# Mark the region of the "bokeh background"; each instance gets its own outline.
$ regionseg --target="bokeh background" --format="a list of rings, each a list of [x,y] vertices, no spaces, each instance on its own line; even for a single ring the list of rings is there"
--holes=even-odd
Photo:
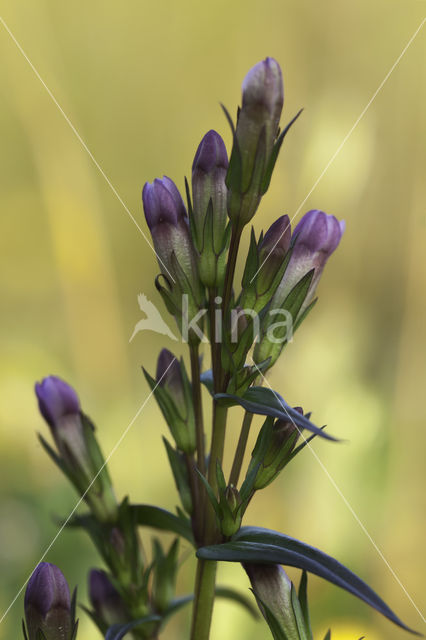
[[[423,631],[422,619],[352,513],[349,504],[421,612],[425,606],[425,326],[426,244],[425,27],[419,34],[301,210],[318,207],[347,221],[347,231],[321,282],[319,303],[269,378],[292,405],[301,404],[347,443],[316,442],[315,450],[342,494],[308,450],[276,483],[253,501],[246,522],[283,530],[333,554],[367,580],[409,625]],[[216,128],[230,144],[230,134],[218,101],[235,113],[245,72],[260,59],[270,54],[281,62],[286,83],[284,123],[303,105],[305,112],[287,138],[270,189],[253,223],[258,231],[284,212],[293,215],[424,17],[426,3],[418,0],[243,1],[203,3],[190,0],[59,2],[53,0],[3,1],[2,17],[85,142],[126,206],[146,233],[139,193],[144,182],[165,173],[182,187],[198,142],[209,128]],[[0,187],[1,209],[0,252],[1,311],[0,408],[0,617],[56,533],[55,516],[68,514],[77,498],[37,443],[36,430],[48,434],[36,410],[33,382],[49,373],[59,374],[78,388],[85,408],[95,420],[104,452],[108,454],[149,392],[139,366],[153,370],[161,346],[177,349],[174,343],[148,331],[128,340],[141,315],[136,298],[140,291],[160,305],[152,280],[159,269],[148,245],[5,29],[0,23]],[[177,501],[160,439],[166,428],[153,401],[148,403],[109,464],[119,494],[173,508]],[[332,627],[334,640],[404,638],[404,634],[354,598],[314,577],[309,584],[316,638]],[[63,532],[46,557],[62,567],[71,585],[79,584],[81,602],[86,602],[86,569],[100,564],[85,534]],[[211,640],[269,638],[269,631],[234,605],[217,602]],[[18,638],[23,601],[22,594],[0,625],[0,638]],[[222,566],[219,580],[248,590],[248,582],[238,566]],[[188,613],[180,613],[163,637],[187,638]],[[190,591],[194,565],[188,559],[178,585],[181,593]],[[97,640],[99,633],[82,612],[80,637]],[[241,418],[234,409],[228,435],[231,447]]]

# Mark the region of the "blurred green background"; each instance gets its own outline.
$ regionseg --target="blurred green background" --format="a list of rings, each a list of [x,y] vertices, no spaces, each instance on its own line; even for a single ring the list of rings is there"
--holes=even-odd
[[[165,173],[183,187],[197,144],[207,129],[216,128],[230,145],[230,135],[218,101],[235,113],[242,79],[249,68],[267,54],[276,57],[283,69],[286,93],[284,123],[303,105],[305,111],[287,138],[270,189],[254,222],[258,231],[284,212],[293,215],[424,17],[426,2],[415,0],[233,1],[107,1],[7,0],[1,4],[3,18],[146,234],[139,192],[144,182]],[[139,291],[161,304],[152,281],[158,270],[152,252],[5,29],[0,24],[0,176],[1,220],[0,243],[1,318],[0,403],[0,617],[58,530],[52,516],[69,514],[77,499],[38,444],[35,431],[47,432],[36,410],[33,381],[54,372],[78,387],[84,408],[96,422],[104,453],[109,453],[149,392],[139,365],[153,372],[159,348],[177,346],[157,334],[141,333],[129,344],[129,337],[141,315],[136,301]],[[420,610],[425,607],[425,358],[426,233],[425,32],[423,28],[302,209],[321,208],[347,221],[347,232],[321,283],[319,303],[271,374],[270,381],[294,406],[300,404],[347,442],[336,445],[316,441],[318,456]],[[276,483],[253,501],[246,522],[280,529],[326,550],[364,577],[410,626],[423,631],[421,617],[316,459],[307,451]],[[153,401],[148,403],[109,464],[119,494],[172,508],[177,501],[160,439],[166,428]],[[331,625],[334,640],[404,638],[404,633],[339,589],[313,577],[310,588],[314,626],[319,638]],[[71,585],[79,584],[81,601],[86,602],[86,572],[99,562],[85,535],[63,532],[46,557],[62,567]],[[269,638],[269,631],[232,604],[217,603],[211,640]],[[0,638],[18,638],[23,601],[22,594],[0,625]],[[248,582],[238,566],[223,565],[219,579],[248,590]],[[168,638],[187,638],[188,616],[182,612],[163,635]],[[178,585],[181,593],[190,590],[194,566],[188,559]],[[80,637],[95,640],[100,636],[82,612]],[[232,410],[228,441],[231,447],[240,423],[239,411]]]

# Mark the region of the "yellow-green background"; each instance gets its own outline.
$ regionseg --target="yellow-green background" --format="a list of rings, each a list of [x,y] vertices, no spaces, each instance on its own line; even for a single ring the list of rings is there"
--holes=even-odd
[[[140,193],[143,182],[165,173],[182,187],[199,140],[209,128],[216,128],[230,142],[229,130],[218,104],[222,100],[234,114],[244,73],[261,58],[270,54],[280,61],[286,83],[284,123],[303,105],[305,112],[287,138],[270,190],[253,222],[258,231],[284,212],[292,216],[426,14],[426,3],[419,0],[230,1],[110,1],[6,0],[0,9],[3,18],[145,233]],[[103,449],[108,454],[149,392],[139,365],[153,371],[160,347],[177,348],[171,341],[149,332],[128,340],[140,316],[136,294],[143,292],[160,305],[152,280],[158,269],[152,252],[5,29],[0,24],[0,264],[1,299],[0,419],[0,609],[3,613],[57,531],[52,515],[67,515],[77,498],[39,446],[35,431],[47,432],[36,410],[33,381],[54,372],[78,387],[84,408],[95,419]],[[425,26],[302,209],[321,208],[347,221],[346,233],[321,282],[319,304],[271,374],[270,381],[292,404],[301,404],[347,443],[336,445],[317,441],[314,448],[327,470],[419,608],[425,606],[424,551],[425,344],[426,226],[425,209]],[[409,625],[424,631],[420,617],[316,459],[307,451],[275,484],[256,497],[247,515],[247,522],[284,530],[337,556],[367,580]],[[118,494],[172,508],[177,501],[160,440],[166,428],[153,401],[149,402],[110,462]],[[404,638],[404,634],[354,598],[314,577],[309,587],[316,638],[332,626],[335,640]],[[85,535],[64,532],[46,556],[62,567],[71,585],[80,584],[80,599],[86,602],[86,571],[99,561]],[[233,605],[220,602],[215,611],[212,640],[268,639],[268,630]],[[0,638],[18,638],[23,599],[21,595],[0,627]],[[221,581],[248,589],[248,582],[238,566],[226,565],[220,571]],[[181,613],[163,637],[187,638],[187,617]],[[189,560],[178,585],[181,593],[190,591],[194,564]],[[96,640],[98,633],[82,612],[80,638]],[[232,411],[228,445],[234,444],[240,417]]]

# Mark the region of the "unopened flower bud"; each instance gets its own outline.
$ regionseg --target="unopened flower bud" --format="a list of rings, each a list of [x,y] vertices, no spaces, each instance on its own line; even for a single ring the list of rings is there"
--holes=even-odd
[[[28,640],[36,640],[40,637],[50,640],[71,640],[74,627],[74,622],[71,615],[71,599],[68,585],[60,569],[53,564],[42,562],[37,566],[30,579],[26,588],[24,605],[26,625],[28,634]],[[45,635],[40,636],[40,632]]]
[[[143,204],[146,220],[152,235],[154,246],[159,262],[160,270],[171,283],[177,278],[174,257],[191,284],[196,288],[198,280],[195,253],[189,231],[188,219],[186,209],[180,194],[174,182],[169,178],[165,176],[161,179],[155,179],[152,184],[145,183],[142,194]]]
[[[318,283],[326,262],[339,245],[345,226],[344,221],[339,221],[333,216],[318,210],[312,210],[306,213],[295,228],[293,233],[294,241],[293,249],[289,264],[273,299],[274,306],[280,306],[295,285],[311,270],[315,269],[308,293],[300,311],[301,314],[313,300]]]
[[[225,145],[221,137],[215,131],[211,130],[203,138],[197,150],[194,160],[192,170],[193,216],[193,227],[194,241],[199,254],[198,266],[200,279],[208,288],[220,287],[224,279],[226,268],[226,252],[228,241],[226,232],[227,218],[227,190],[225,181],[228,165],[228,160]]]
[[[252,487],[256,490],[264,489],[267,486],[275,479],[290,460],[299,435],[299,431],[295,424],[290,418],[287,420],[274,420],[271,417],[267,417],[259,433],[255,447],[253,451],[248,473],[253,469],[257,468],[256,476]],[[298,412],[303,415],[303,409],[300,407],[294,407]]]
[[[265,606],[272,613],[283,633],[282,637],[295,638],[300,638],[297,620],[294,611],[294,602],[292,602],[292,590],[294,587],[283,568],[279,565],[243,564],[249,578],[260,609],[267,621],[269,616],[265,614]]]
[[[258,363],[270,358],[270,367],[276,361],[287,339],[292,336],[293,330],[298,326],[309,306],[313,303],[317,287],[324,268],[327,261],[339,244],[343,234],[345,226],[344,222],[319,210],[311,210],[305,214],[295,229],[292,236],[293,240],[292,253],[282,279],[271,300],[268,314],[263,324],[260,339],[254,350],[254,360]],[[304,298],[297,312],[290,317],[281,318],[280,314],[288,314],[286,308],[286,301],[293,290],[311,271],[313,274]],[[276,322],[279,328],[279,321],[287,329],[282,340],[273,329]],[[267,258],[263,268],[267,265],[269,258]]]
[[[163,349],[160,353],[157,364],[156,381],[144,370],[145,375],[178,447],[181,451],[191,454],[195,449],[195,420],[192,399],[192,390],[183,361],[179,361],[169,350]]]
[[[121,596],[111,582],[107,574],[103,570],[92,569],[89,574],[88,584],[89,596],[96,618],[104,625],[108,627],[114,624],[128,622],[128,615]]]
[[[253,217],[262,196],[265,176],[277,135],[284,98],[282,75],[279,64],[272,58],[266,58],[251,69],[245,77],[242,88],[242,105],[238,118],[234,143],[227,180],[229,190],[228,207],[229,216],[234,223],[243,226]]]
[[[48,376],[34,386],[41,414],[49,425],[63,468],[73,483],[100,520],[109,520],[115,518],[117,506],[112,487],[104,461],[95,437],[93,425],[81,411],[79,399],[74,389],[61,379],[55,376]]]

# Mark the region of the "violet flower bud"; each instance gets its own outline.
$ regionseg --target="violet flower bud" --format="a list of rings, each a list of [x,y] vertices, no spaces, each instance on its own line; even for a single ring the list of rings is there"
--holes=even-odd
[[[185,275],[193,286],[197,288],[198,280],[195,253],[189,231],[188,219],[186,209],[180,194],[176,186],[170,178],[165,176],[161,179],[155,179],[152,184],[145,183],[142,194],[143,204],[146,220],[152,236],[161,271],[171,284],[177,277],[173,257],[174,256]]]
[[[302,219],[296,227],[292,235],[293,243],[291,256],[282,279],[271,300],[268,314],[263,323],[261,331],[261,337],[254,350],[254,360],[258,363],[271,358],[269,367],[274,364],[286,343],[292,336],[293,332],[304,318],[309,307],[313,304],[316,290],[326,262],[339,244],[345,228],[345,223],[319,210],[310,210]],[[296,313],[290,312],[286,308],[286,299],[299,282],[312,271],[313,275],[303,302]],[[280,325],[286,329],[281,340],[280,334]],[[265,268],[269,258],[267,258],[263,268]],[[278,327],[278,334],[273,328]],[[279,317],[284,314],[286,318]]]
[[[35,568],[26,588],[24,604],[28,640],[37,640],[39,636],[38,632],[41,631],[45,640],[71,640],[74,627],[74,622],[71,615],[71,601],[69,587],[60,569],[53,564],[42,562]]]
[[[69,385],[58,377],[54,376],[48,376],[34,386],[38,401],[40,412],[48,424],[59,453],[67,465],[75,471],[85,476],[85,480],[89,483],[94,475],[89,451],[85,440],[81,414],[80,402],[76,391]]]
[[[124,603],[119,593],[110,580],[106,572],[101,570],[93,569],[89,572],[88,584],[89,598],[96,617],[103,626],[108,627],[114,624],[127,622],[129,619]]]
[[[157,363],[156,381],[144,370],[145,376],[154,394],[179,450],[191,454],[195,449],[195,420],[192,399],[192,390],[183,361],[179,361],[169,350],[163,349],[160,353]]]
[[[34,386],[40,411],[50,428],[51,433],[57,449],[60,465],[62,469],[91,508],[93,512],[99,520],[114,520],[117,510],[117,504],[105,464],[94,434],[94,427],[88,418],[81,412],[79,397],[72,387],[56,376],[48,376]],[[41,439],[43,445],[48,449],[47,444]]]
[[[279,123],[284,99],[283,83],[280,65],[272,58],[267,58],[253,67],[245,77],[242,87],[242,106],[238,117],[234,143],[227,180],[227,185],[230,190],[228,200],[228,212],[233,223],[243,226],[253,217],[264,191],[263,184],[278,132]]]
[[[281,565],[243,564],[249,578],[260,609],[266,620],[268,620],[264,607],[267,607],[274,617],[280,628],[283,633],[283,637],[294,638],[300,638],[297,620],[294,611],[295,602],[299,604],[296,596],[292,591],[294,587]]]
[[[219,134],[211,129],[203,138],[200,143],[195,156],[192,169],[192,187],[193,205],[194,241],[200,255],[199,267],[200,279],[207,286],[213,287],[222,284],[226,267],[225,256],[226,236],[225,232],[228,218],[227,213],[227,189],[225,183],[225,179],[228,167],[228,159],[225,145]]]
[[[326,262],[338,246],[342,237],[345,227],[344,221],[339,221],[333,216],[318,210],[311,210],[305,214],[293,231],[294,245],[290,261],[272,302],[279,307],[293,288],[310,270],[315,269],[312,281],[306,298],[300,311],[302,314],[312,301]]]
[[[288,215],[283,215],[272,224],[267,231],[259,247],[259,271],[256,277],[256,284],[257,290],[261,293],[266,292],[272,285],[275,276],[279,270],[290,247],[291,237],[291,224]]]

